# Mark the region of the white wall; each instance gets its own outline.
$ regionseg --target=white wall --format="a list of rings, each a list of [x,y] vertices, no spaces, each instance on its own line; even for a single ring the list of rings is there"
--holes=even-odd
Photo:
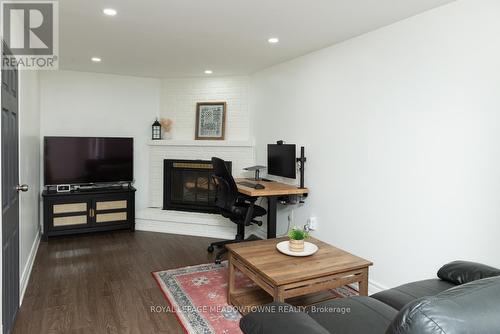
[[[21,300],[24,294],[38,247],[40,238],[40,161],[40,110],[39,87],[39,77],[38,72],[29,70],[21,70],[19,73],[19,106],[20,116],[19,123],[20,157],[19,161],[20,165],[19,173],[20,183],[29,185],[29,191],[24,193],[20,192],[20,280]]]
[[[160,107],[160,80],[156,79],[67,71],[45,71],[40,75],[41,95],[41,111],[42,115],[41,130],[41,136],[117,136],[134,138],[134,174],[137,189],[136,200],[137,210],[146,207],[148,200],[148,167],[149,159],[148,155],[147,142],[151,137],[151,126],[155,118],[159,115]]]
[[[223,101],[227,102],[226,133],[226,140],[249,140],[249,104],[248,99],[249,81],[249,77],[209,77],[205,78],[182,78],[166,79],[162,80],[161,117],[171,118],[174,122],[172,133],[172,139],[194,139],[195,129],[196,103],[200,102]]]
[[[295,222],[303,224],[309,215],[318,216],[319,223],[318,237],[373,261],[371,280],[387,287],[413,280],[434,277],[439,266],[448,261],[459,259],[475,260],[500,267],[500,244],[496,241],[500,231],[500,42],[500,2],[496,0],[463,0],[408,19],[343,43],[257,73],[252,78],[251,92],[254,132],[258,162],[265,162],[266,144],[280,139],[306,146],[307,162],[306,184],[312,191],[306,205],[295,212]]]

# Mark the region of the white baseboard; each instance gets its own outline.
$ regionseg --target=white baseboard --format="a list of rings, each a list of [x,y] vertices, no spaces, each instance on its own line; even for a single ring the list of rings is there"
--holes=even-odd
[[[37,252],[39,247],[40,241],[40,231],[38,231],[29,254],[27,262],[25,268],[24,268],[21,276],[20,285],[20,303],[18,304],[22,305],[22,303],[24,296],[29,280],[33,267]]]
[[[138,212],[136,216],[136,230],[164,233],[205,237],[221,239],[233,239],[236,234],[236,225],[229,220],[217,214],[209,214],[174,211],[167,211],[156,208],[148,208]],[[247,235],[254,232],[254,228],[246,228]]]
[[[138,231],[144,231],[164,233],[184,235],[205,237],[221,239],[233,239],[236,233],[235,230],[228,227],[206,225],[190,224],[175,222],[169,222],[149,220],[140,219],[136,219],[135,229]]]
[[[387,290],[389,289],[377,283],[370,280],[369,279],[368,288],[368,294],[369,296],[376,293]],[[356,283],[348,285],[357,290],[358,288],[358,284]]]
[[[254,227],[253,228],[250,233],[247,233],[247,235],[253,234],[258,237],[262,239],[267,239],[267,232],[263,227],[255,226],[251,226],[250,228]],[[246,228],[249,230],[251,229]]]
[[[370,280],[369,279],[368,286],[368,295],[370,296],[373,294],[383,291],[387,290],[389,289],[377,283]],[[352,283],[354,284],[349,284],[349,286],[356,290],[358,289],[358,284],[356,283]]]
[[[388,290],[388,288],[384,286],[379,284],[379,283],[369,280],[369,295],[370,295],[383,291]]]

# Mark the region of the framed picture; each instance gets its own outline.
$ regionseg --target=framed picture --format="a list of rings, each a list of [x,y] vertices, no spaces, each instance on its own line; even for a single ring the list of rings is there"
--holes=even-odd
[[[225,132],[226,104],[226,102],[205,102],[201,103],[197,103],[196,120],[196,125],[195,140],[224,140]]]

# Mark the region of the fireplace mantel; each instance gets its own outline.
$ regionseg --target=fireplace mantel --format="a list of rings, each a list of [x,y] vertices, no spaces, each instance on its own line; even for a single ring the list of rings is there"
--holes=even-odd
[[[228,141],[222,140],[224,141],[210,140],[150,140],[148,144],[150,146],[197,146],[204,147],[208,146],[215,147],[253,147],[254,145],[252,141]]]

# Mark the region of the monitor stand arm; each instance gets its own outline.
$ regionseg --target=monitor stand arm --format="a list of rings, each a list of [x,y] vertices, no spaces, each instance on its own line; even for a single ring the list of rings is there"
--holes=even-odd
[[[299,188],[302,189],[304,189],[305,188],[304,183],[305,165],[306,160],[307,160],[305,156],[305,149],[302,145],[301,150],[301,154],[300,158],[297,158],[297,162],[299,163],[300,179],[300,184]]]

